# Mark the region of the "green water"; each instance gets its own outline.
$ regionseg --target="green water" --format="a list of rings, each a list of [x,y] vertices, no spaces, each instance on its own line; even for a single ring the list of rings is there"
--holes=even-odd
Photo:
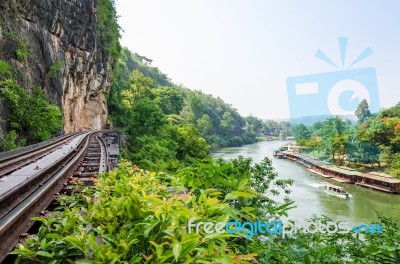
[[[288,160],[273,158],[272,153],[273,149],[277,148],[288,142],[286,141],[264,141],[255,144],[247,145],[240,147],[221,149],[212,154],[215,158],[221,156],[225,159],[230,159],[240,155],[250,157],[256,162],[260,161],[266,156],[272,159],[274,168],[280,177],[293,179],[294,183],[291,188],[292,192],[289,197],[295,201],[296,208],[289,210],[289,217],[301,220],[311,217],[313,214],[318,215],[325,215],[333,218],[337,220],[346,221],[353,224],[367,223],[378,223],[374,211],[379,211],[384,213],[384,215],[393,217],[400,222],[400,195],[389,194],[382,192],[369,189],[351,184],[340,183],[333,180],[327,179],[311,172],[306,168],[299,164]],[[328,193],[319,186],[324,182],[328,182],[342,187],[354,197],[346,199]]]

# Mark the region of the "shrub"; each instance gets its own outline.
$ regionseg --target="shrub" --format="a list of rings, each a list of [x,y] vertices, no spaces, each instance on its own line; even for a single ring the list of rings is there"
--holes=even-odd
[[[176,194],[181,189],[175,185],[173,190],[165,185],[175,182],[176,178],[162,173],[150,173],[139,169],[123,161],[119,168],[107,174],[100,175],[94,193],[85,190],[80,196],[80,202],[73,200],[73,206],[64,200],[72,198],[63,197],[65,206],[47,219],[43,218],[34,218],[43,223],[37,236],[31,238],[12,253],[18,254],[20,259],[30,259],[42,262],[63,263],[75,261],[79,263],[193,263],[245,263],[254,260],[255,254],[241,254],[232,242],[247,239],[235,234],[205,234],[202,229],[198,234],[187,230],[187,224],[190,218],[194,218],[212,222],[227,222],[231,218],[237,218],[244,214],[240,211],[235,209],[223,202],[223,196],[214,189],[201,190],[197,196],[190,194]],[[79,202],[80,208],[72,207]]]
[[[58,61],[52,65],[49,69],[47,74],[46,77],[48,79],[56,78],[58,74],[59,73],[60,73],[64,65],[63,61]]]

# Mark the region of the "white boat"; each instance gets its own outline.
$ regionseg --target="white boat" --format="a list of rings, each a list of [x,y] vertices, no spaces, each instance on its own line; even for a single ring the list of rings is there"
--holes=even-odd
[[[344,188],[328,183],[324,183],[324,189],[330,194],[331,194],[344,198],[351,198],[352,196],[351,194],[347,192]]]

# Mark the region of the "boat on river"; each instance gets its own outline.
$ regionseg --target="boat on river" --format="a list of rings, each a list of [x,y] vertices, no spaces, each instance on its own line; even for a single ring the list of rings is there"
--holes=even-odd
[[[334,185],[329,183],[325,183],[324,182],[323,187],[329,194],[331,194],[344,198],[350,198],[353,196],[349,193],[343,188],[339,186]]]

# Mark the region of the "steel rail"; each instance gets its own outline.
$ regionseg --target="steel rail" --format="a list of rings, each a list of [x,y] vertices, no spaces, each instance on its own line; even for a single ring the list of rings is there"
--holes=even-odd
[[[20,201],[16,202],[14,201],[13,205],[0,219],[0,263],[6,258],[8,254],[19,240],[18,234],[25,233],[33,222],[30,218],[34,215],[38,214],[48,206],[54,198],[53,195],[61,190],[68,176],[72,174],[78,165],[80,161],[86,153],[88,149],[90,136],[94,133],[90,133],[84,137],[77,148],[76,147],[77,152],[73,151],[51,166],[41,171],[41,174],[45,174],[48,176],[42,182]],[[33,186],[27,183],[22,187],[21,185],[20,188],[9,193],[8,197],[14,197],[15,194],[22,195],[21,188],[26,189],[26,186]],[[0,202],[0,207],[3,211],[5,199]]]
[[[13,171],[19,168],[23,165],[40,158],[44,156],[50,152],[56,149],[67,141],[76,136],[80,134],[75,133],[73,134],[69,134],[63,137],[49,143],[33,149],[30,149],[20,153],[0,159],[0,177]]]

